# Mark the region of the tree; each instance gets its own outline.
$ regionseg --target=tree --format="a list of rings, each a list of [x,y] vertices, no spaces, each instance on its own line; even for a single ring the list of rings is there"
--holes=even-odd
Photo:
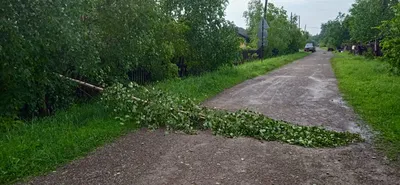
[[[224,12],[228,2],[227,0],[204,0],[198,1],[176,0],[163,0],[161,3],[167,15],[171,16],[175,20],[186,25],[189,29],[185,32],[185,36],[188,46],[188,50],[185,57],[186,58],[189,70],[193,74],[198,74],[207,71],[214,70],[223,65],[231,64],[237,54],[239,47],[239,39],[236,35],[236,30],[233,24],[225,20],[224,16]]]
[[[84,1],[59,0],[49,1],[23,1],[5,0],[0,3],[0,13],[3,17],[0,20],[0,96],[0,115],[10,116],[12,117],[18,115],[28,117],[39,114],[46,114],[50,110],[64,107],[68,105],[72,102],[72,97],[74,84],[63,82],[53,73],[70,74],[75,74],[84,73],[89,75],[95,73],[92,68],[100,61],[98,53],[96,49],[96,41],[92,38],[93,34],[88,28],[83,18],[84,15],[90,14],[93,9],[92,3]]]
[[[290,53],[297,52],[305,43],[307,35],[301,31],[297,26],[297,16],[293,17],[289,20],[286,10],[282,8],[275,7],[273,3],[269,3],[266,17],[268,21],[270,27],[268,30],[268,44],[265,50],[266,56],[273,56]],[[260,0],[251,0],[248,6],[248,10],[244,12],[244,16],[246,20],[248,28],[247,29],[251,38],[251,42],[250,46],[257,49],[258,38],[259,24],[263,16],[263,5]]]
[[[392,71],[397,74],[400,74],[400,4],[397,4],[394,8],[395,15],[393,19],[386,21],[384,21],[382,25],[379,27],[381,32],[381,36],[383,37],[382,46],[383,51],[385,59],[389,62],[392,67]]]
[[[40,113],[67,107],[74,102],[77,85],[59,78],[59,74],[88,82],[97,85],[109,86],[117,82],[124,83],[129,80],[129,73],[133,71],[145,71],[152,81],[174,78],[178,75],[175,58],[184,57],[192,75],[217,69],[221,66],[231,64],[236,56],[239,49],[239,42],[233,24],[224,19],[224,13],[228,0],[202,0],[198,1],[176,0],[95,0],[91,1],[77,0],[61,0],[23,1],[5,0],[0,2],[0,13],[5,16],[0,19],[0,116],[15,117],[31,117],[36,116]]]
[[[315,34],[317,35],[312,35],[310,38],[310,40],[316,43],[320,43],[321,39],[321,35],[319,34]]]
[[[249,35],[251,39],[251,43],[248,45],[252,48],[257,48],[257,50],[259,40],[258,39],[259,25],[261,20],[264,15],[263,10],[264,9],[261,0],[251,0],[248,4],[248,10],[243,13],[243,17],[246,19],[247,29]]]
[[[333,48],[339,47],[345,42],[349,40],[350,38],[349,32],[348,25],[347,25],[349,17],[344,14],[340,12],[339,13],[335,20],[331,20],[326,23],[322,24],[321,28],[321,32],[319,36],[321,44],[325,45],[329,47],[335,47]]]
[[[398,4],[399,0],[356,0],[356,3],[352,5],[352,7],[350,10],[351,16],[349,24],[350,29],[350,33],[352,40],[359,42],[367,42],[378,38],[380,31],[375,28],[381,25],[382,21],[387,20],[393,18],[394,14],[391,8],[394,5]]]

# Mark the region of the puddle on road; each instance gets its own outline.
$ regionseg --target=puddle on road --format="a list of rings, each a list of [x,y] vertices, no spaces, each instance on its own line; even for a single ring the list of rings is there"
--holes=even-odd
[[[346,109],[350,109],[349,105],[348,107],[345,101],[344,102],[343,98],[340,97],[335,99],[330,100],[331,102],[340,106],[341,107],[345,108]]]

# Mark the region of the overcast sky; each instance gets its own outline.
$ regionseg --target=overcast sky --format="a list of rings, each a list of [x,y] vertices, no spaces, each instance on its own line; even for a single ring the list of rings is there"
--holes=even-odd
[[[290,16],[290,12],[301,16],[301,26],[303,30],[306,24],[307,25],[307,29],[310,33],[314,35],[320,32],[320,28],[321,24],[326,22],[331,19],[334,19],[338,14],[338,12],[348,13],[348,11],[351,6],[356,0],[269,0],[269,2],[275,4],[275,6],[281,7],[283,6]],[[232,21],[238,26],[245,28],[246,26],[245,20],[243,17],[243,12],[247,10],[247,5],[250,0],[229,0],[229,5],[226,11],[226,15],[228,20]],[[266,0],[262,0],[263,2]]]

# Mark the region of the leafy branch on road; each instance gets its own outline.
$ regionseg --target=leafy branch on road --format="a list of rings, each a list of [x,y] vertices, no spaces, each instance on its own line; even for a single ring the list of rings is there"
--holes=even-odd
[[[239,137],[246,136],[268,141],[279,141],[291,144],[309,147],[334,147],[346,145],[357,142],[362,141],[360,135],[346,132],[336,132],[317,127],[310,127],[294,125],[283,121],[279,121],[268,118],[259,113],[243,110],[236,112],[230,112],[210,109],[200,106],[191,99],[167,93],[153,88],[149,89],[130,82],[128,86],[118,84],[106,89],[103,95],[103,101],[106,107],[114,112],[115,118],[122,124],[134,124],[143,127],[147,127],[151,129],[156,129],[161,127],[165,127],[169,130],[178,130],[190,134],[195,134],[198,129],[202,130],[211,129],[215,135],[219,135],[229,137]]]

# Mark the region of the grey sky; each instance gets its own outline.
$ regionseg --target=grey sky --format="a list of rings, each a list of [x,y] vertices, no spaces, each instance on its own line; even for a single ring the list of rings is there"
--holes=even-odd
[[[338,14],[338,12],[348,13],[348,11],[351,6],[356,0],[268,0],[272,3],[279,7],[283,6],[285,10],[287,10],[289,16],[291,11],[296,14],[301,16],[301,26],[303,30],[305,25],[307,25],[307,29],[312,35],[319,33],[321,24],[335,18]],[[229,0],[229,5],[227,8],[226,13],[227,19],[234,22],[238,26],[245,28],[246,26],[245,20],[243,17],[243,12],[247,10],[247,5],[250,0]]]

